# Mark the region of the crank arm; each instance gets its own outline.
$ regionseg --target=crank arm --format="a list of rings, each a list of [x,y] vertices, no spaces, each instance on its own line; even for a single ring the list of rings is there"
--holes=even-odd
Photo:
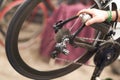
[[[100,67],[96,67],[93,74],[91,78],[91,80],[96,80],[97,76],[98,78],[102,72],[104,68],[104,66]]]

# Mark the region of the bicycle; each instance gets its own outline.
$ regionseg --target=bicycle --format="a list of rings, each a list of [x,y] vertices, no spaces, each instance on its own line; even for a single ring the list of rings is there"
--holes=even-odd
[[[16,10],[19,6],[20,5],[26,0],[10,0],[12,1],[8,1],[10,2],[6,4],[8,5],[3,6],[0,12],[0,31],[3,37],[5,38],[6,33],[7,29],[7,25],[8,25],[11,18],[15,12]],[[40,25],[41,23],[41,26],[45,24],[46,20],[46,19],[48,16],[47,7],[45,5],[41,4],[39,4],[37,8],[36,6],[36,10],[34,10],[34,12],[30,15],[32,16],[26,21],[29,21],[25,24],[24,24],[25,26],[23,27],[28,26],[30,25],[27,25],[31,23],[32,25],[33,23],[35,24],[39,24]],[[30,40],[33,39],[38,36],[39,36],[40,32],[41,33],[40,29],[37,29],[40,31],[33,31],[33,34],[31,31],[32,35],[28,37],[26,37],[20,38],[19,41],[20,43],[24,43],[25,44],[21,47],[25,47],[25,46],[27,47],[34,43],[34,40]],[[54,10],[54,8],[52,4],[49,0],[48,0],[44,3],[46,3],[46,5],[48,5],[50,10],[48,11],[52,10],[50,11]],[[44,18],[43,21],[38,21],[36,23],[35,18],[37,21],[36,17],[36,16],[38,17],[40,16]],[[25,30],[29,31],[29,30],[28,28],[24,28],[23,31],[24,34]],[[4,41],[1,40],[1,45],[4,46]],[[36,25],[35,25],[36,27],[38,26]],[[39,28],[41,28],[40,26]],[[30,19],[31,18],[31,21]],[[27,45],[28,44],[30,45]]]
[[[34,69],[26,63],[23,60],[19,52],[18,45],[18,38],[21,27],[24,21],[27,16],[26,15],[30,13],[42,0],[28,0],[24,2],[15,15],[10,23],[7,34],[6,39],[6,51],[8,59],[13,68],[18,72],[23,75],[29,78],[39,80],[48,80],[59,77],[63,76],[75,70],[81,66],[85,63],[94,55],[95,55],[94,62],[95,60],[95,69],[93,74],[91,80],[96,80],[96,78],[100,76],[101,73],[105,66],[107,66],[116,60],[120,53],[119,48],[120,50],[120,38],[116,39],[117,40],[112,40],[112,37],[114,34],[113,28],[112,30],[111,27],[114,24],[116,24],[116,22],[108,23],[106,22],[98,24],[97,23],[90,26],[96,31],[95,37],[93,39],[87,38],[81,38],[76,36],[83,30],[85,26],[84,21],[83,23],[75,33],[71,34],[69,29],[62,29],[64,25],[73,20],[79,17],[80,16],[75,16],[63,21],[60,21],[54,25],[54,30],[58,37],[56,39],[56,44],[54,50],[51,54],[51,57],[54,59],[58,60],[62,60],[66,62],[70,62],[71,63],[66,66],[62,67],[62,68],[49,71],[39,71]],[[75,47],[80,47],[86,49],[86,52],[80,57],[74,61],[69,61],[57,58],[58,55],[62,53],[66,55],[69,53],[66,46],[68,44],[70,44]],[[90,8],[96,7],[95,8],[107,10],[109,9],[108,7],[110,0],[104,0],[106,1],[100,0],[95,0],[95,4]],[[113,10],[115,10],[117,8],[114,2],[113,5]],[[83,17],[88,14],[84,14],[80,17],[84,18]],[[18,20],[17,16],[21,16]],[[44,3],[45,0],[43,0]],[[115,28],[115,26],[112,27]],[[61,34],[62,32],[62,36]]]

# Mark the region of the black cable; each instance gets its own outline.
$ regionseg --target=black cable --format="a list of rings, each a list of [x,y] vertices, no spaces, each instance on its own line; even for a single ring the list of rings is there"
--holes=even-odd
[[[115,13],[116,11],[116,17],[114,23],[115,21],[115,29],[117,25],[118,16],[118,12],[116,8]]]

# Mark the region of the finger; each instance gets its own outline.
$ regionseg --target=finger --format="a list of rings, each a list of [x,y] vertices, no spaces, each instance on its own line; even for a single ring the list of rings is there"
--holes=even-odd
[[[85,13],[93,15],[93,13],[92,9],[84,9],[80,11],[76,14],[79,15],[83,13]]]
[[[76,14],[79,15],[83,13],[85,13],[83,12],[87,9],[84,9],[80,11]]]
[[[86,22],[86,26],[89,26],[95,23],[97,23],[97,18],[92,18]]]

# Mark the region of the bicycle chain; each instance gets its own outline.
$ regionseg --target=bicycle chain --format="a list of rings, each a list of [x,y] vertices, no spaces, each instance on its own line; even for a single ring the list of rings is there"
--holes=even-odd
[[[95,67],[95,65],[91,65],[86,63],[85,65],[85,63],[81,63],[69,60],[60,58],[56,57],[58,58],[55,58],[55,60],[62,61],[67,63],[81,65],[79,66],[83,65],[91,67]]]
[[[89,38],[82,37],[78,37],[81,39],[93,41],[105,42],[108,40],[97,39]]]

